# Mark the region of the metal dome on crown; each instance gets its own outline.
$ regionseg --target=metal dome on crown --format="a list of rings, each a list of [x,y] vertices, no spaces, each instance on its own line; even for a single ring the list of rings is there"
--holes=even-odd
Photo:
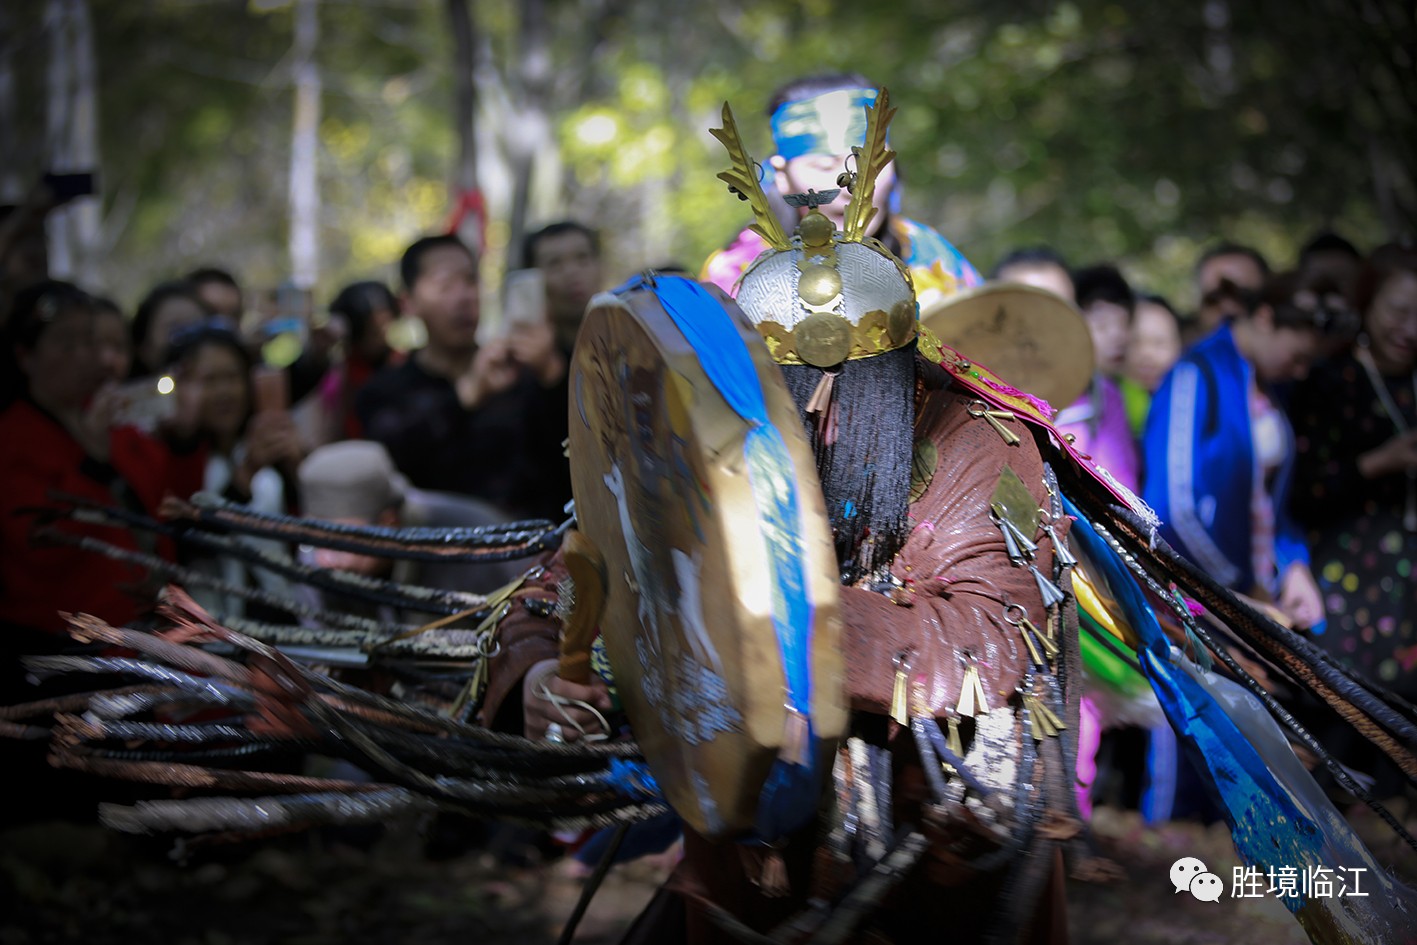
[[[718,175],[734,193],[751,205],[757,221],[752,228],[772,247],[751,264],[742,277],[736,302],[762,334],[774,359],[783,364],[807,364],[823,368],[892,351],[909,344],[917,335],[918,310],[909,270],[881,242],[864,234],[876,211],[873,200],[877,176],[895,155],[886,145],[886,130],[896,110],[890,107],[887,89],[881,89],[873,106],[868,106],[865,145],[852,148],[857,170],[844,172],[838,180],[852,195],[840,232],[817,208],[835,199],[839,190],[787,196],[788,203],[809,209],[790,238],[772,211],[758,181],[753,160],[744,149],[728,104],[723,107],[723,128],[711,132],[728,150],[734,167]]]

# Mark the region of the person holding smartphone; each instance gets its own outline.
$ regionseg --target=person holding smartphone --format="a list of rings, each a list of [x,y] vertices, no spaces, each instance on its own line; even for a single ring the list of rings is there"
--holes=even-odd
[[[540,272],[544,288],[545,315],[551,322],[559,349],[569,357],[591,298],[605,287],[599,233],[575,221],[566,220],[550,224],[525,237],[522,265]]]
[[[356,396],[356,409],[367,438],[383,443],[400,471],[418,488],[479,497],[514,515],[560,519],[568,493],[562,494],[555,483],[565,462],[556,428],[564,429],[567,406],[563,384],[567,366],[547,323],[518,325],[506,335],[479,341],[480,283],[476,256],[452,234],[420,238],[405,252],[400,267],[405,289],[400,300],[406,314],[423,321],[428,343],[400,365],[378,372]]]
[[[256,368],[247,349],[235,331],[215,325],[201,325],[175,336],[169,368],[177,388],[196,402],[195,435],[206,455],[202,489],[269,513],[287,513],[295,510],[297,469],[305,453],[297,429],[288,409],[288,382],[283,370]],[[187,556],[193,567],[220,576],[229,583],[261,588],[288,597],[288,584],[279,577],[234,558],[195,554]],[[193,588],[193,596],[215,614],[289,621],[289,616],[253,608],[239,597]],[[242,537],[241,541],[272,550],[280,549],[282,543]]]
[[[62,634],[61,610],[89,613],[116,625],[133,621],[152,605],[155,587],[146,584],[142,570],[69,545],[35,542],[32,530],[40,523],[38,511],[63,508],[53,495],[61,492],[152,516],[166,493],[185,497],[200,487],[202,455],[198,451],[170,449],[138,429],[116,421],[110,379],[106,388],[97,330],[99,318],[93,298],[71,284],[47,280],[20,291],[4,333],[0,438],[7,446],[0,454],[0,622],[8,656],[15,656],[47,634]],[[167,542],[126,530],[61,520],[52,526],[68,534],[94,537],[126,549],[171,555]],[[18,664],[7,661],[6,670],[18,671]]]

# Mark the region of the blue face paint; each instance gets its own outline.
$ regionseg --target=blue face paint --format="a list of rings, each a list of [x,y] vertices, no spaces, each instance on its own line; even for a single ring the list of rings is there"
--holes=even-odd
[[[804,100],[787,102],[780,106],[770,120],[777,154],[786,160],[812,155],[843,155],[864,144],[867,127],[866,108],[875,102],[878,92],[874,89],[842,89],[824,93]]]

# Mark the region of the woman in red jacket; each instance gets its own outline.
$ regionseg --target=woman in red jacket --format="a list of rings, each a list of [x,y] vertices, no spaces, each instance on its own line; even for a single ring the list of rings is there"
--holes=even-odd
[[[95,329],[97,316],[92,298],[71,284],[50,281],[19,293],[4,331],[5,388],[0,415],[0,615],[7,653],[16,654],[44,639],[33,632],[62,633],[60,611],[87,612],[118,625],[139,617],[152,603],[154,591],[142,570],[71,546],[36,540],[32,530],[45,509],[64,507],[54,494],[68,494],[151,514],[168,491],[186,496],[201,484],[202,456],[177,454],[134,427],[115,425],[111,420],[112,387],[104,387]],[[165,543],[124,529],[62,521],[54,526],[69,534],[90,535],[127,549],[168,553]]]

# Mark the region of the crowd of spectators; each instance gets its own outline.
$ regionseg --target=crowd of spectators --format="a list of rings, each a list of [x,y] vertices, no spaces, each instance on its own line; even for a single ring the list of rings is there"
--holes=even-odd
[[[161,579],[139,562],[161,559],[217,580],[192,592],[214,614],[291,624],[295,614],[271,603],[300,597],[283,578],[243,560],[135,530],[74,521],[63,513],[75,498],[156,517],[164,498],[207,493],[275,514],[311,513],[348,521],[464,526],[533,518],[561,521],[571,495],[565,452],[568,357],[585,304],[603,287],[597,233],[570,221],[551,225],[527,238],[525,256],[545,287],[544,311],[494,331],[482,322],[479,270],[476,254],[452,235],[415,240],[399,261],[399,290],[373,278],[346,285],[306,327],[293,349],[275,347],[271,314],[247,309],[254,294],[231,273],[211,265],[156,284],[127,316],[120,305],[73,284],[48,278],[43,252],[5,259],[1,426],[7,446],[0,464],[0,619],[5,637],[5,696],[22,693],[19,655],[67,647],[60,612],[85,612],[119,625],[141,621],[152,608]],[[488,590],[506,581],[508,569],[428,567],[418,581],[465,590]],[[410,318],[420,322],[427,343],[410,352],[390,342]],[[377,572],[388,564],[320,558],[317,564]],[[263,551],[298,556],[303,552],[268,539],[242,538]],[[131,555],[127,562],[95,553],[95,540]],[[241,595],[241,587],[269,592],[269,597]]]
[[[1092,336],[1096,374],[1086,393],[1057,412],[1056,423],[1080,448],[1158,511],[1164,538],[1214,578],[1404,699],[1417,694],[1417,353],[1417,249],[1393,242],[1364,254],[1343,237],[1326,231],[1309,240],[1290,267],[1278,271],[1254,248],[1221,242],[1201,255],[1194,268],[1195,313],[1184,318],[1169,300],[1133,286],[1109,263],[1071,269],[1058,252],[1042,246],[1005,255],[992,272],[994,279],[1043,287],[1075,302]],[[1079,776],[1095,796],[1137,804],[1155,819],[1208,813],[1164,723],[1141,735],[1141,751],[1128,733],[1098,737],[1097,726],[1107,725],[1085,703]],[[1375,776],[1380,795],[1398,790],[1398,774],[1372,754],[1355,749],[1343,758]],[[1322,731],[1331,723],[1313,706],[1294,699],[1287,707]]]
[[[156,516],[164,497],[206,492],[277,514],[313,514],[345,522],[465,525],[564,516],[571,485],[565,450],[570,353],[587,303],[606,283],[597,233],[568,220],[543,228],[525,240],[523,267],[539,271],[545,306],[535,317],[483,324],[479,260],[455,235],[417,239],[398,260],[398,286],[367,278],[337,291],[288,357],[273,357],[271,326],[247,305],[255,294],[223,269],[208,266],[154,286],[131,311],[73,284],[47,279],[41,255],[12,242],[3,270],[4,395],[0,403],[0,616],[6,641],[6,697],[19,683],[18,654],[60,646],[61,611],[85,611],[116,624],[142,619],[157,590],[146,569],[77,546],[96,540],[294,601],[300,593],[266,570],[155,535],[74,521],[58,513],[74,498]],[[1252,247],[1219,243],[1197,260],[1189,308],[1134,285],[1110,262],[1074,267],[1050,247],[1023,248],[998,261],[990,277],[1042,287],[1075,302],[1093,338],[1094,374],[1086,392],[1055,417],[1077,446],[1158,510],[1165,538],[1219,581],[1315,639],[1328,651],[1408,699],[1417,699],[1417,382],[1417,250],[1393,243],[1366,253],[1327,232],[1311,240],[1291,266],[1277,271]],[[281,623],[298,622],[293,614],[222,591],[193,589],[213,612]],[[400,576],[435,586],[486,591],[509,576],[487,568]],[[389,563],[250,540],[266,549],[361,573],[389,574]],[[1184,784],[1153,784],[1165,766],[1155,758],[1139,777],[1159,818],[1182,811]],[[414,351],[392,342],[407,320],[417,320],[427,341]],[[1115,773],[1103,772],[1093,793],[1116,795]]]

